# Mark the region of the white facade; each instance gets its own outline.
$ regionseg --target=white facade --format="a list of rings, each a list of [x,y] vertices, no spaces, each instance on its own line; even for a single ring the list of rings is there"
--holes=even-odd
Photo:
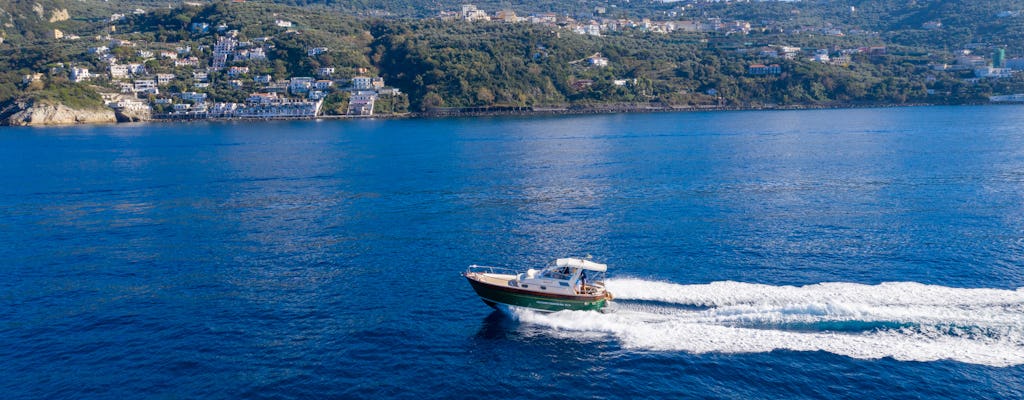
[[[379,89],[384,87],[384,83],[383,78],[377,77],[353,77],[351,84],[353,90],[372,90]]]
[[[73,67],[71,69],[71,78],[73,82],[80,82],[91,79],[92,75],[87,68]]]
[[[131,71],[129,65],[119,64],[111,64],[109,67],[109,71],[112,79],[126,79],[129,75]]]

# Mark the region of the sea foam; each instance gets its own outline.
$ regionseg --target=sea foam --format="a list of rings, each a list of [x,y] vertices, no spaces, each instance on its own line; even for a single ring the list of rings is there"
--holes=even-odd
[[[874,285],[847,283],[823,283],[798,287],[729,282],[689,285],[634,279],[616,279],[607,282],[608,288],[616,297],[616,312],[560,312],[547,315],[518,309],[513,314],[523,323],[550,328],[552,334],[583,338],[601,334],[613,337],[629,350],[740,353],[770,352],[774,350],[823,351],[861,359],[891,358],[907,361],[955,360],[960,362],[1002,367],[1024,364],[1024,290],[976,289],[954,288],[910,282],[891,282]]]

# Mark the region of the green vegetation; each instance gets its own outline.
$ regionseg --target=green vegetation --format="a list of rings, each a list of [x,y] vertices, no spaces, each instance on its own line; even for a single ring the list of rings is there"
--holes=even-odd
[[[64,82],[66,83],[60,83],[50,84],[45,88],[41,90],[28,93],[28,97],[44,104],[62,104],[75,109],[100,109],[104,108],[104,103],[102,98],[91,88],[84,85]]]

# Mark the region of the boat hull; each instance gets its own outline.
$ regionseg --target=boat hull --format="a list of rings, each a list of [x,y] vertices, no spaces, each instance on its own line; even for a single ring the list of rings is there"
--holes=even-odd
[[[498,303],[511,306],[523,307],[552,312],[566,310],[599,310],[607,305],[607,299],[604,295],[592,296],[572,296],[544,293],[491,284],[477,280],[471,275],[465,275],[474,290],[488,306],[497,308]]]

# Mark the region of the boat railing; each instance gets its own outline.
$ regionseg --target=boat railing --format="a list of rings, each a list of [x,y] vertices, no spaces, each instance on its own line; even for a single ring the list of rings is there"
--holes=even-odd
[[[513,275],[517,275],[518,271],[510,268],[498,267],[475,265],[470,265],[465,272],[466,274],[473,273],[485,273],[496,274]]]

